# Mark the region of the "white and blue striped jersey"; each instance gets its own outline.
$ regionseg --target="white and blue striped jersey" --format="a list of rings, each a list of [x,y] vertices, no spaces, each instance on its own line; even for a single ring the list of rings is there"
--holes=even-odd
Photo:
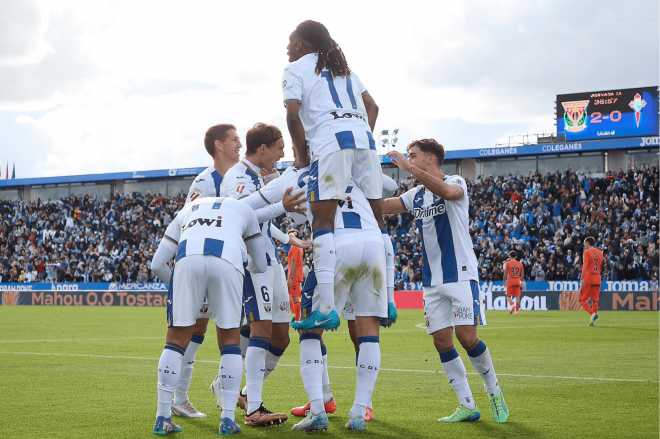
[[[282,84],[285,104],[292,101],[301,103],[299,114],[311,152],[311,160],[315,161],[327,154],[347,148],[376,149],[372,133],[368,121],[368,117],[362,96],[367,91],[355,73],[342,77],[332,77],[331,72],[324,68],[320,75],[315,72],[319,53],[310,53],[287,66],[284,71]]]
[[[263,188],[265,184],[258,167],[249,162],[246,158],[232,167],[226,172],[221,185],[221,192],[226,193],[228,197],[236,199],[241,199]],[[266,250],[267,251],[266,258],[269,265],[280,263],[279,256],[274,242],[271,235],[270,229],[271,221],[259,224],[262,234]],[[271,184],[280,179],[275,179]]]
[[[469,280],[478,280],[477,263],[469,233],[469,217],[468,212],[469,202],[465,180],[459,176],[446,176],[444,181],[458,186],[463,190],[463,197],[455,201],[445,200],[420,185],[408,191],[400,197],[405,209],[413,213],[422,236],[423,248],[423,261],[422,278],[423,286],[434,286]]]
[[[226,197],[228,193],[222,193],[221,189],[221,185],[223,178],[217,170],[213,166],[209,166],[194,179],[189,189],[185,204],[186,205],[199,198],[208,197],[219,197],[221,196]]]
[[[254,211],[248,206],[230,198],[216,197],[210,198],[206,196],[184,206],[166,230],[164,238],[177,244],[176,261],[191,255],[210,255],[221,258],[229,262],[243,274],[244,263],[247,259],[247,251],[244,240],[259,237],[261,233]]]
[[[352,178],[346,190],[346,200],[338,202],[338,206],[335,218],[335,230],[346,229],[353,229],[374,230],[380,233],[380,229],[366,197]],[[268,203],[276,203],[282,200],[287,189],[293,187],[292,194],[302,191],[306,193],[310,172],[310,166],[302,168],[290,167],[278,178],[259,190],[260,196]],[[312,221],[311,209],[306,201],[299,206],[307,208],[304,214],[289,213],[297,224],[303,224],[306,216],[311,225]],[[383,174],[384,186],[392,187],[392,180]]]

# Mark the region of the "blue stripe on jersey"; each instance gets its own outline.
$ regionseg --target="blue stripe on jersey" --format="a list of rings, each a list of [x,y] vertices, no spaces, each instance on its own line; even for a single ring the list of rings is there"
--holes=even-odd
[[[259,308],[252,278],[250,273],[246,269],[245,273],[243,289],[243,298],[244,306],[243,306],[247,323],[251,323],[253,321],[260,321]]]
[[[221,258],[224,244],[224,241],[209,238],[205,238],[204,244],[203,255],[211,255],[216,257]]]
[[[334,84],[333,79],[331,72],[327,71],[322,71],[321,74],[322,77],[326,78],[331,96],[337,108],[343,108],[340,101]]]
[[[211,174],[213,178],[216,193],[215,196],[218,197],[220,196],[220,188],[223,178],[216,169]]]
[[[353,186],[348,186],[346,190],[346,193],[351,193],[353,189]]]
[[[186,248],[187,240],[183,240],[178,246],[175,261],[179,261],[181,259],[186,256]]]
[[[261,183],[258,175],[250,168],[246,166],[246,175],[250,176],[255,186],[255,191],[257,191],[261,189]]]
[[[272,235],[270,229],[270,221],[266,224],[268,228],[268,232],[267,234],[272,244],[275,249],[275,255],[277,263],[281,263],[278,250],[276,245],[272,237]],[[267,259],[268,265],[271,265],[271,262],[270,257],[267,252]]]
[[[356,147],[354,135],[352,131],[343,131],[335,134],[340,149],[355,149]]]
[[[344,228],[349,229],[362,229],[360,215],[356,213],[352,212],[342,212],[342,215],[344,224]]]
[[[481,320],[481,302],[479,284],[476,280],[470,280],[470,284],[472,292],[472,297],[474,302],[473,307],[474,325],[482,325],[483,323]]]
[[[443,284],[458,282],[458,270],[452,231],[451,226],[446,209],[446,205],[444,199],[438,198],[438,200],[433,204],[437,206],[441,205],[445,206],[445,213],[436,215],[434,220],[438,243],[441,251],[441,264],[443,272]]]
[[[420,236],[422,243],[422,255],[423,259],[422,276],[422,280],[423,286],[431,286],[431,272],[425,247],[424,242],[424,238],[423,225],[424,219],[419,218],[417,222],[419,226]],[[416,195],[414,199],[414,204],[413,208],[422,208],[423,204],[423,200],[425,192],[425,187],[422,188]]]
[[[369,131],[367,131],[367,135],[370,147],[370,149],[375,150],[376,150],[376,148],[375,141],[374,141],[372,133]]]
[[[220,209],[220,207],[222,203],[223,202],[217,202],[212,205],[212,209],[215,210]]]
[[[346,75],[347,91],[347,93],[351,102],[351,104],[353,109],[357,109],[357,104],[353,93],[351,75]]]
[[[318,172],[318,166],[319,162],[317,161],[313,162],[310,168],[308,183],[308,188],[307,197],[310,202],[319,201]],[[301,180],[299,180],[300,185]]]

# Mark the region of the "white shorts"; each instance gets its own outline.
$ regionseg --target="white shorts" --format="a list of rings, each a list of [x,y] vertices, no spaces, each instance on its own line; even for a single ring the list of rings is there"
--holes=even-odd
[[[378,155],[375,150],[350,148],[336,151],[321,157],[311,164],[308,186],[308,198],[310,202],[324,200],[345,200],[345,193],[352,177],[358,186],[364,193],[367,199],[382,199],[382,173]]]
[[[239,328],[241,323],[243,276],[230,262],[214,256],[206,255],[189,255],[176,262],[172,277],[168,294],[167,309],[168,326],[181,327],[194,326],[206,295],[210,312],[215,323],[219,328],[226,329]]]
[[[246,324],[257,321],[273,320],[273,281],[274,271],[273,266],[268,266],[264,273],[251,273],[246,270],[245,275],[245,281],[243,287],[243,299]]]
[[[423,287],[424,307],[425,318],[428,335],[445,328],[459,326],[486,326],[485,305],[481,295],[478,281],[470,280],[428,287]]]
[[[274,306],[272,318],[272,323],[290,323],[291,318],[290,309],[289,293],[283,268],[281,264],[277,264],[272,267],[274,272],[273,275],[273,306]]]
[[[342,318],[346,321],[355,321],[355,311],[352,303],[350,299],[346,301],[342,310]]]
[[[361,231],[338,232],[335,237],[335,246],[337,255],[334,286],[336,311],[344,313],[347,302],[352,309],[354,316],[363,317],[370,317],[374,316],[386,318],[388,304],[387,300],[385,252],[380,231]]]

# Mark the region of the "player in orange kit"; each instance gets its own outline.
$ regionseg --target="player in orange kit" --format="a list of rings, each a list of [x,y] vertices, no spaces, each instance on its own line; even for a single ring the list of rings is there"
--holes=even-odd
[[[293,246],[291,246],[288,255],[288,276],[287,285],[289,289],[291,308],[296,321],[300,321],[301,305],[301,284],[303,280],[303,252],[301,248]]]
[[[595,320],[598,319],[598,307],[601,285],[601,269],[603,261],[603,252],[595,248],[595,241],[593,237],[588,237],[584,239],[585,250],[583,256],[583,266],[581,278],[581,285],[579,299],[581,304],[584,308],[591,316],[589,326],[595,326]],[[590,307],[588,301],[590,298],[592,302]]]
[[[506,294],[511,307],[510,314],[514,313],[518,315],[520,308],[520,298],[522,282],[524,279],[524,268],[521,262],[517,261],[517,254],[515,251],[511,251],[507,254],[511,259],[505,263],[504,270],[504,284],[507,288]],[[515,297],[516,302],[514,307],[513,297]]]

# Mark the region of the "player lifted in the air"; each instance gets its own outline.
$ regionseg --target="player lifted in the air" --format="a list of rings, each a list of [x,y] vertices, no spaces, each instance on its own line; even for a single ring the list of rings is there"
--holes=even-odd
[[[321,299],[318,306],[303,324],[303,329],[319,328],[334,329],[339,325],[339,318],[334,309],[333,283],[336,260],[334,230],[334,219],[338,201],[345,200],[345,191],[352,177],[365,194],[380,226],[383,228],[381,198],[382,186],[380,165],[372,133],[376,122],[378,107],[360,80],[350,69],[342,50],[322,24],[314,21],[306,21],[299,24],[290,36],[287,48],[290,64],[285,68],[282,83],[287,116],[287,123],[297,154],[296,167],[304,167],[311,163],[308,193],[313,219],[314,261]],[[314,324],[319,322],[323,322],[321,327]]]
[[[422,276],[424,299],[424,309],[428,335],[432,335],[445,372],[461,403],[453,415],[438,420],[442,422],[475,421],[481,417],[473,397],[467,379],[466,369],[454,346],[453,331],[482,378],[490,400],[493,418],[497,422],[506,422],[509,412],[497,379],[489,351],[484,343],[477,336],[477,326],[486,324],[478,280],[477,263],[469,232],[469,199],[466,185],[463,177],[444,175],[441,168],[445,155],[444,147],[433,139],[422,139],[408,144],[408,159],[401,153],[394,151],[387,154],[398,167],[411,173],[414,179],[421,184],[397,198],[389,198],[383,202],[383,210],[386,215],[413,211],[422,240],[423,258]]]
[[[226,196],[220,193],[220,187],[226,171],[239,161],[239,153],[242,146],[235,126],[230,124],[219,124],[208,128],[204,138],[204,145],[206,150],[213,159],[213,165],[208,167],[193,180],[186,199],[186,205],[200,198]],[[204,339],[210,315],[208,311],[208,303],[205,301],[200,311],[193,331],[193,335],[183,357],[183,366],[175,389],[172,412],[176,416],[199,418],[207,417],[204,413],[199,412],[189,401],[188,392],[190,386],[196,354]]]
[[[583,266],[581,278],[581,285],[579,297],[580,302],[583,307],[591,316],[589,326],[595,326],[595,322],[598,317],[598,310],[601,285],[601,271],[603,260],[603,255],[602,251],[595,248],[595,239],[591,236],[584,239],[585,250],[583,254]],[[592,302],[591,307],[588,302],[590,298]]]
[[[514,313],[518,315],[520,308],[520,301],[522,282],[524,279],[524,268],[521,262],[517,261],[517,253],[513,250],[508,253],[510,260],[505,263],[504,268],[504,276],[503,280],[506,287],[506,295],[509,300],[510,310],[510,314]]]
[[[182,430],[171,419],[173,393],[181,373],[183,356],[191,339],[200,308],[206,296],[217,330],[218,343],[222,360],[221,376],[223,401],[219,434],[233,434],[242,430],[235,423],[234,415],[242,374],[242,362],[239,344],[244,276],[244,262],[250,254],[251,261],[247,268],[253,273],[265,272],[267,268],[265,247],[255,213],[245,204],[232,199],[220,198],[201,198],[185,206],[167,229],[152,262],[152,268],[159,278],[170,283],[167,304],[167,319],[168,327],[166,344],[158,364],[158,409],[154,432],[161,435]],[[166,263],[176,254],[175,268],[170,272]]]

